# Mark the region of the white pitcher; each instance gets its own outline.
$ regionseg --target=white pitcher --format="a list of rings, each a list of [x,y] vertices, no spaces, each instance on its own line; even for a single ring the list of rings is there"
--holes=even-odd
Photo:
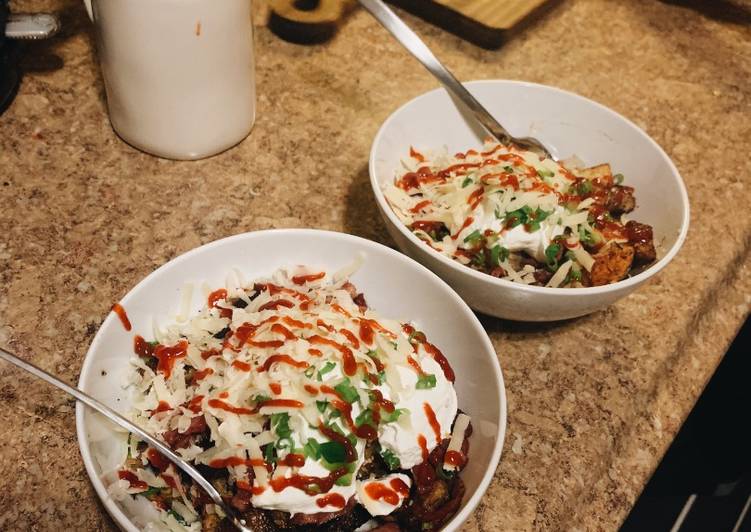
[[[119,136],[134,147],[158,156],[174,159],[199,159],[219,153],[242,141],[249,134],[255,119],[255,78],[251,13],[251,0],[83,0],[96,29],[98,51],[106,92],[111,124]]]

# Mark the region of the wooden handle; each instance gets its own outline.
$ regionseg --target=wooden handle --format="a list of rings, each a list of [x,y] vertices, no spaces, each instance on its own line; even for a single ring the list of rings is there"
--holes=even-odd
[[[350,0],[271,0],[269,26],[273,32],[286,40],[299,43],[315,43],[324,41],[333,36],[340,21],[348,9],[355,3]]]

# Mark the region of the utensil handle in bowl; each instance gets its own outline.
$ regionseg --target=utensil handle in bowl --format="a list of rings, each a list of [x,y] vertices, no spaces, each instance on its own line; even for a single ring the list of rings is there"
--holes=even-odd
[[[507,144],[511,142],[512,137],[500,123],[493,117],[437,58],[414,31],[407,26],[382,0],[359,0],[360,4],[386,28],[429,72],[435,76],[448,91],[466,105],[486,131],[500,142]]]

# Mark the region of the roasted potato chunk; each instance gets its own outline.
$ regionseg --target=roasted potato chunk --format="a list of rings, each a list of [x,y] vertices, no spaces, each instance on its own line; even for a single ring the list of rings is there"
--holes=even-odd
[[[591,286],[599,286],[614,283],[624,278],[627,274],[630,268],[634,258],[634,246],[627,243],[621,244],[615,243],[611,243],[595,256],[595,262],[590,272]]]

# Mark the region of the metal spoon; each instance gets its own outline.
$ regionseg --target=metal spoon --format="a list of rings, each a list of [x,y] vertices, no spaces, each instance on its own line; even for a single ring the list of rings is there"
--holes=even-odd
[[[484,129],[501,144],[514,144],[524,149],[530,150],[548,157],[553,158],[549,150],[537,139],[530,137],[517,138],[512,136],[475,98],[437,58],[415,32],[410,29],[382,0],[359,0],[360,4],[384,26],[419,62],[454,96],[464,103]]]
[[[80,390],[74,388],[34,365],[1,348],[0,349],[0,358],[5,360],[58,388],[90,407],[99,412],[115,423],[140,437],[181,469],[200,485],[208,494],[215,504],[219,505],[239,531],[246,532],[252,532],[234,510],[225,503],[215,488],[193,467],[186,461],[176,454],[166,445],[116,412]]]

